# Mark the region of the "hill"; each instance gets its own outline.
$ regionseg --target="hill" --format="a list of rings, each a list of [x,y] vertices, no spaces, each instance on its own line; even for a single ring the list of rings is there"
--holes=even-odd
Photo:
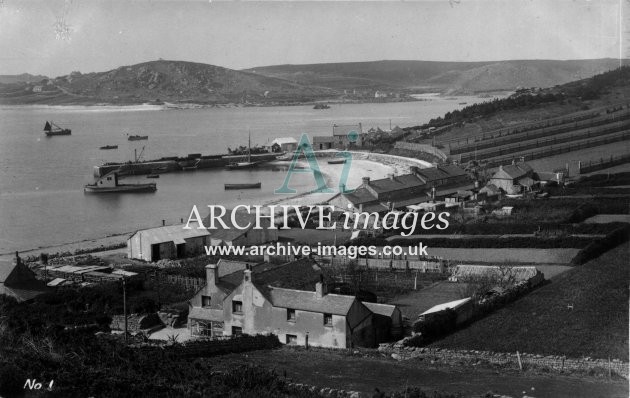
[[[492,91],[512,91],[519,87],[548,87],[588,77],[618,67],[620,62],[616,59],[562,60],[525,60],[477,62],[393,61],[389,60],[381,61],[296,65],[281,65],[252,68],[246,71],[260,75],[284,79],[300,84],[332,88],[338,90],[361,89],[403,89],[428,92],[455,93],[459,94]]]
[[[520,351],[534,354],[563,355],[571,357],[615,358],[628,361],[628,265],[627,261],[628,247],[625,243],[620,246],[585,264],[558,276],[550,283],[465,328],[432,345],[444,348],[482,350],[504,352]]]
[[[83,74],[76,72],[53,79],[41,91],[36,92],[27,84],[18,84],[6,85],[0,88],[0,103],[39,103],[54,104],[77,103],[142,103],[150,101],[184,102],[210,104],[243,103],[280,103],[298,101],[310,101],[336,94],[332,90],[324,88],[313,88],[272,77],[268,77],[206,64],[178,61],[168,61],[160,60],[128,66],[124,66],[105,72]]]
[[[17,75],[0,75],[0,84],[24,83],[39,82],[47,78],[46,76],[40,75],[32,75],[28,73],[25,73]]]

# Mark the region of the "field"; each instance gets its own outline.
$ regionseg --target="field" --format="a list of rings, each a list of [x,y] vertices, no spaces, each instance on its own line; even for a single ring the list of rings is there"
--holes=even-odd
[[[203,359],[203,363],[211,363],[215,369],[238,364],[249,364],[262,368],[273,369],[297,383],[306,383],[312,385],[358,391],[368,397],[373,396],[376,387],[383,392],[401,391],[406,387],[419,387],[428,392],[428,396],[433,396],[431,391],[441,391],[458,394],[467,397],[480,397],[491,391],[513,397],[521,397],[526,390],[529,396],[562,398],[595,397],[620,398],[628,396],[627,381],[612,381],[583,377],[539,375],[528,373],[522,374],[506,371],[499,374],[494,370],[477,367],[445,367],[417,361],[404,361],[398,362],[388,358],[355,356],[342,351],[293,349],[287,347],[279,349],[249,352],[245,354],[231,354],[219,357]]]
[[[443,248],[429,247],[427,251],[429,255],[436,256],[451,260],[473,263],[477,262],[486,263],[508,263],[531,264],[568,264],[580,249],[569,248],[549,249],[519,248]]]
[[[617,358],[628,362],[628,264],[627,260],[628,246],[624,244],[581,266],[559,275],[550,283],[465,328],[433,344],[438,347],[458,349],[469,349],[508,352],[520,351],[534,354],[565,355],[569,357]]]
[[[576,151],[560,154],[550,157],[526,161],[528,164],[538,171],[552,171],[559,168],[564,168],[568,162],[569,168],[569,175],[574,178],[577,172],[578,161],[582,161],[582,163],[588,163],[588,161],[598,161],[603,158],[606,159],[612,156],[619,156],[630,152],[630,141],[623,141]],[[595,175],[607,172],[600,170]]]

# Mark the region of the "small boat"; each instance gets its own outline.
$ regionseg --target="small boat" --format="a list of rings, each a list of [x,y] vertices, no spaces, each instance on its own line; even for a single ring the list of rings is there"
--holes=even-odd
[[[327,163],[330,164],[345,164],[346,160],[345,158],[341,159],[336,159],[328,160]]]
[[[96,180],[96,183],[84,185],[84,193],[126,193],[149,192],[155,192],[157,189],[155,183],[124,184],[119,183],[117,172],[111,172]]]
[[[257,183],[244,183],[228,184],[224,184],[224,189],[227,190],[251,189],[260,189],[262,184],[259,182]]]
[[[55,124],[54,122],[50,121],[46,121],[44,129],[46,136],[70,135],[71,135],[71,130],[66,128],[62,128]]]
[[[248,144],[248,148],[247,161],[245,162],[233,162],[226,165],[225,167],[227,170],[250,169],[255,168],[259,165],[258,164],[257,162],[252,162],[251,159],[251,132],[249,135]]]
[[[118,145],[105,145],[107,146],[102,146],[98,149],[102,150],[106,150],[117,149],[118,147]]]
[[[467,105],[467,102],[460,102],[459,105]]]
[[[228,170],[249,169],[256,168],[259,164],[255,162],[234,162],[226,165],[225,168]]]
[[[329,109],[330,107],[329,105],[325,104],[317,104],[312,108],[315,109]]]
[[[156,178],[160,178],[160,175],[158,174],[150,174],[146,176],[146,178],[150,178],[154,179]]]
[[[147,140],[148,140],[148,136],[132,135],[128,135],[128,140],[130,141]]]

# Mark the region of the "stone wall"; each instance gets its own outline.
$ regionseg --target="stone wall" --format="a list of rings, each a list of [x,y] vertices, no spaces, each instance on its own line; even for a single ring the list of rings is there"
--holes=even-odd
[[[393,358],[399,360],[406,360],[414,358],[420,358],[434,362],[442,362],[453,364],[486,362],[495,365],[499,365],[515,369],[520,369],[518,353],[502,353],[472,350],[450,350],[435,348],[402,347],[400,343],[392,345],[380,345],[379,351],[388,354]],[[558,372],[591,371],[615,374],[628,379],[629,364],[616,359],[610,361],[601,359],[594,359],[587,357],[579,359],[556,356],[548,356],[520,353],[520,362],[524,370],[531,368]]]
[[[281,345],[276,335],[243,335],[238,337],[233,337],[221,339],[201,339],[188,341],[180,344],[175,344],[157,345],[153,343],[139,344],[134,346],[137,350],[141,351],[146,355],[153,357],[157,360],[170,357],[185,358],[191,358],[209,357],[231,353],[236,353],[256,350],[277,348]]]

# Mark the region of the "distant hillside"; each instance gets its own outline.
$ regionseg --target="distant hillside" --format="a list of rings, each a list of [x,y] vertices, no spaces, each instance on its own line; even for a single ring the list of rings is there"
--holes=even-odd
[[[213,104],[238,103],[278,103],[296,101],[310,101],[335,94],[332,90],[324,88],[313,88],[276,78],[263,76],[206,64],[178,61],[164,61],[160,60],[122,67],[105,72],[83,74],[78,72],[52,79],[52,84],[45,86],[43,92],[35,92],[32,87],[11,85],[0,89],[0,103],[141,103],[149,101],[186,102]]]
[[[19,83],[26,82],[24,83],[35,82],[39,82],[48,77],[40,75],[33,75],[26,73],[16,75],[0,75],[0,84],[6,84]]]
[[[422,61],[383,61],[298,65],[280,65],[253,68],[246,70],[260,75],[284,79],[299,84],[326,87],[339,90],[350,89],[387,89],[398,90],[403,89],[423,91],[438,91],[444,93],[475,93],[489,91],[513,90],[519,87],[548,87],[592,76],[619,67],[619,61],[614,59],[596,59],[567,61],[547,60],[522,60],[491,62],[444,62]]]

